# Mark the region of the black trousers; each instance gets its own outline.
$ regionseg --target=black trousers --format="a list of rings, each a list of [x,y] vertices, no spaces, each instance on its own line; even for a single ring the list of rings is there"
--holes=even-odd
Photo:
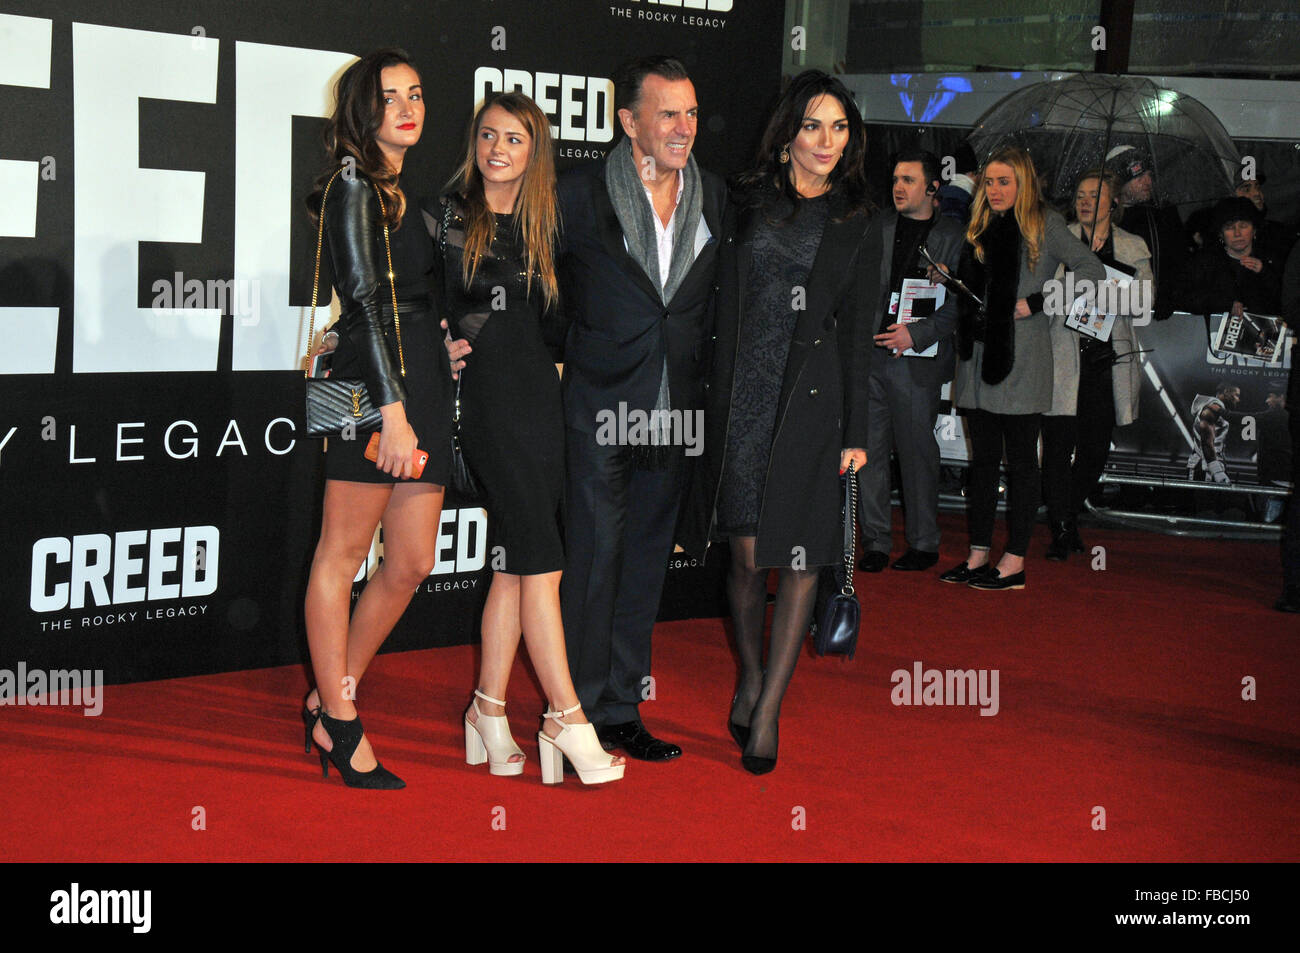
[[[637,470],[633,464],[634,447],[597,444],[595,434],[566,430],[565,569],[561,584],[561,603],[570,672],[586,717],[598,726],[639,720],[638,708],[650,671],[652,631],[657,615],[680,506],[683,459],[675,454],[667,470]]]
[[[1043,450],[1043,494],[1047,507],[1049,522],[1055,525],[1073,519],[1082,510],[1087,496],[1093,492],[1106,464],[1116,420],[1112,381],[1113,367],[1109,361],[1089,362],[1086,355],[1081,355],[1081,369],[1075,416],[1044,416],[1042,422]]]
[[[967,490],[970,544],[972,548],[990,550],[996,513],[999,470],[1005,446],[1007,469],[1009,539],[1005,551],[1009,554],[1023,557],[1026,553],[1040,496],[1040,472],[1038,462],[1038,440],[1042,414],[1010,415],[974,410],[967,413],[965,420],[971,440],[972,453]]]

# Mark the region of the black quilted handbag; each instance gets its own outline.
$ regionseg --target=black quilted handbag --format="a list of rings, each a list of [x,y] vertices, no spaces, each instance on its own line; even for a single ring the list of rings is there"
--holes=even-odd
[[[352,431],[361,432],[375,431],[383,428],[381,411],[373,406],[364,383],[361,379],[307,378],[306,397],[306,430],[309,437],[320,438],[342,435],[350,426]]]
[[[847,472],[842,478],[844,499],[842,515],[843,531],[843,566],[823,567],[819,578],[812,630],[815,651],[817,655],[846,655],[850,661],[854,657],[860,626],[860,605],[853,586],[856,548],[856,503],[857,493],[856,466],[850,462]]]
[[[310,377],[310,351],[314,337],[314,320],[318,299],[320,263],[322,255],[325,201],[338,171],[324,188],[321,200],[309,330],[307,341],[308,354],[304,374],[306,381],[306,430],[309,437],[320,438],[382,429],[382,415],[380,409],[374,406],[363,380],[328,377]],[[400,328],[391,257],[388,228],[385,222],[383,229],[386,250],[401,373],[405,377]],[[376,186],[382,216],[386,214],[381,193]]]

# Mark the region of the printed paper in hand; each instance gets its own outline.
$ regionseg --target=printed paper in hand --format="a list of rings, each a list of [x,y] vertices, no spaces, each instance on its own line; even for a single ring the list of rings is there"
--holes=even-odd
[[[1094,303],[1090,306],[1086,295],[1080,295],[1074,302],[1065,320],[1066,327],[1103,342],[1110,340],[1115,320],[1115,313],[1102,313],[1096,305],[1114,303],[1129,300],[1125,289],[1133,277],[1107,265],[1105,282],[1098,290]]]
[[[920,279],[903,279],[897,317],[898,323],[907,324],[929,317],[943,304],[947,292],[943,285]],[[937,341],[920,353],[911,347],[903,351],[903,356],[933,358],[937,356],[938,346]]]

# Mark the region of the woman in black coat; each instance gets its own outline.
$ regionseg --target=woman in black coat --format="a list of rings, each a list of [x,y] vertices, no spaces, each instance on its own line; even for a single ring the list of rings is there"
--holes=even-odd
[[[1222,199],[1213,209],[1214,232],[1204,249],[1193,258],[1178,287],[1177,301],[1179,309],[1207,316],[1224,312],[1239,315],[1246,311],[1270,315],[1278,315],[1281,308],[1281,266],[1260,250],[1257,239],[1262,217],[1251,201],[1240,196]]]
[[[779,709],[808,628],[816,592],[817,568],[841,559],[839,471],[866,463],[866,365],[872,340],[864,311],[874,300],[880,250],[867,239],[869,216],[863,168],[865,131],[850,93],[839,81],[817,70],[796,77],[782,94],[764,135],[755,170],[737,180],[727,235],[721,251],[715,350],[706,414],[705,461],[693,497],[695,551],[710,537],[729,539],[732,556],[727,582],[741,671],[728,723],[749,771],[762,774],[776,766]],[[763,651],[768,574],[778,570],[779,582],[766,666]]]

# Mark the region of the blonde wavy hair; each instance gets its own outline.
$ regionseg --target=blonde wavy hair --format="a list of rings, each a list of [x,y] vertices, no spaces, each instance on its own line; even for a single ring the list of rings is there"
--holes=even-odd
[[[993,164],[1003,164],[1012,168],[1017,184],[1017,192],[1013,212],[1027,250],[1029,269],[1035,269],[1040,256],[1045,233],[1044,206],[1039,179],[1029,153],[1019,146],[1003,146],[994,151],[981,167],[981,181],[971,209],[971,217],[965,236],[973,248],[977,259],[983,264],[985,257],[980,238],[990,225],[994,214],[987,200],[987,168]]]
[[[496,219],[485,198],[482,177],[477,164],[477,140],[483,117],[487,110],[495,106],[501,107],[522,123],[531,140],[529,161],[515,206],[516,221],[526,249],[527,287],[530,294],[534,277],[539,279],[547,308],[559,298],[555,264],[555,246],[558,230],[554,152],[549,120],[532,99],[517,90],[487,97],[474,116],[467,139],[464,158],[447,185],[446,191],[460,195],[465,205],[465,244],[462,260],[464,285],[469,286],[483,257],[489,252],[496,230]]]

